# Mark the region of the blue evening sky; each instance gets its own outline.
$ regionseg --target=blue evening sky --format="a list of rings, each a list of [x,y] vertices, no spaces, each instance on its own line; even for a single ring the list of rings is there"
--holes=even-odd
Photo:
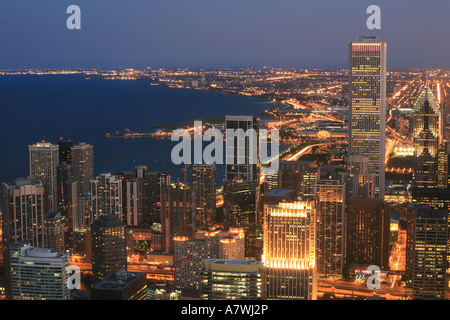
[[[0,68],[60,67],[168,67],[264,66],[297,67],[347,67],[347,42],[354,40],[360,35],[376,35],[388,44],[388,68],[419,67],[450,68],[450,1],[445,0],[271,0],[28,0],[0,0]],[[374,32],[366,28],[366,8],[374,3],[381,7],[382,29]],[[67,30],[66,25],[66,8],[73,3],[81,8],[81,30]]]

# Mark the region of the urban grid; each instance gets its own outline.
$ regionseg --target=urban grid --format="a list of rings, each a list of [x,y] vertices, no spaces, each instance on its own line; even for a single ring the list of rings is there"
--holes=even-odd
[[[348,69],[255,67],[233,68],[53,69],[3,70],[0,76],[23,75],[75,74],[90,78],[148,81],[151,85],[245,95],[272,102],[261,115],[232,114],[204,119],[202,130],[213,128],[225,134],[227,129],[279,130],[280,150],[278,172],[265,176],[260,170],[269,163],[250,163],[250,143],[246,139],[243,163],[207,164],[181,163],[178,176],[153,170],[151,166],[137,163],[135,168],[118,168],[116,172],[95,173],[95,146],[86,141],[71,141],[69,136],[56,141],[40,141],[28,146],[29,175],[1,183],[2,277],[0,294],[7,300],[365,300],[449,299],[450,241],[448,214],[450,207],[450,73],[439,69],[387,70],[388,44],[373,36],[361,36],[348,43]],[[148,132],[125,131],[105,132],[105,139],[170,139],[176,127],[171,126]],[[194,134],[193,122],[178,125]],[[219,176],[218,166],[224,166],[224,177]]]

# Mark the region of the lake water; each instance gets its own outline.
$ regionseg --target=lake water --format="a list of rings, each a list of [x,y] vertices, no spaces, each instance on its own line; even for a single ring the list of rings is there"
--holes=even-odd
[[[255,98],[196,90],[180,89],[157,86],[150,86],[150,81],[140,80],[133,81],[121,80],[87,80],[80,76],[66,75],[23,75],[21,76],[0,76],[0,182],[8,181],[29,175],[28,152],[28,145],[44,140],[55,143],[61,138],[70,139],[75,143],[84,142],[94,145],[94,161],[95,175],[106,172],[132,171],[136,165],[147,165],[150,171],[170,172],[173,182],[178,177],[183,178],[181,167],[174,165],[170,159],[170,152],[175,143],[167,139],[161,140],[148,138],[132,139],[106,138],[105,133],[128,128],[133,131],[150,131],[152,125],[164,123],[180,123],[212,115],[236,114],[241,115],[258,115],[272,104]],[[221,183],[224,173],[224,165],[217,165],[218,182]]]

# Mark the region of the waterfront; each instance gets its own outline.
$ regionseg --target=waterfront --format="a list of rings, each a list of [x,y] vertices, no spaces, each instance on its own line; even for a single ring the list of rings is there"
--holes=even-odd
[[[75,143],[84,142],[94,145],[95,173],[127,171],[133,170],[135,165],[147,165],[150,171],[162,171],[171,173],[174,181],[177,177],[182,177],[181,167],[171,163],[170,154],[172,147],[175,143],[165,139],[109,139],[104,136],[106,132],[128,129],[135,131],[150,131],[152,126],[164,123],[181,123],[211,115],[242,114],[258,115],[273,104],[256,98],[186,89],[178,89],[149,85],[150,81],[142,80],[129,81],[123,80],[87,80],[77,75],[21,75],[0,77],[0,102],[1,118],[0,133],[2,137],[0,147],[9,154],[0,158],[0,181],[7,181],[28,175],[28,145],[44,140],[55,143],[61,138],[71,140]],[[224,171],[223,166],[218,166],[218,183],[221,179]]]

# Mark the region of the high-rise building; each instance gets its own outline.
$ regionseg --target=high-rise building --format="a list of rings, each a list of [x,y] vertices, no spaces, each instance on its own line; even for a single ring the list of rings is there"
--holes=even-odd
[[[263,280],[263,272],[264,266],[261,262],[253,260],[234,260],[212,259],[206,259],[202,264],[200,280],[200,298],[207,300],[262,300],[264,291]]]
[[[413,173],[413,184],[414,188],[433,188],[437,187],[438,181],[438,159],[439,137],[439,105],[434,95],[429,87],[425,86],[414,104],[414,112],[412,117],[413,127],[414,154]]]
[[[101,214],[115,214],[117,218],[122,219],[122,180],[116,178],[110,173],[104,173],[90,181],[91,207],[93,219],[97,219]]]
[[[16,179],[13,183],[2,183],[2,229],[3,251],[5,278],[5,286],[7,298],[11,298],[11,271],[10,248],[12,243],[23,241],[28,241],[32,246],[43,247],[45,244],[45,228],[44,223],[46,194],[44,187],[41,182],[33,181],[26,179]]]
[[[136,166],[136,170],[131,172],[122,172],[114,174],[117,178],[122,180],[123,218],[125,223],[132,226],[139,226],[151,222],[158,221],[161,209],[161,195],[162,187],[170,185],[170,175],[166,173],[154,172],[148,172],[147,166]]]
[[[127,272],[126,270],[122,269],[110,275],[90,289],[91,300],[147,300],[147,281],[145,273],[131,272]]]
[[[224,213],[227,226],[239,226],[244,228],[246,240],[245,239],[246,258],[257,258],[256,246],[256,242],[258,231],[260,228],[260,220],[258,216],[259,186],[257,183],[251,182],[225,182],[223,188],[224,206]]]
[[[37,142],[36,144],[28,146],[29,152],[29,175],[35,179],[43,182],[47,190],[48,202],[48,210],[57,210],[57,167],[59,163],[59,146],[46,142]]]
[[[346,188],[346,198],[365,199],[373,199],[375,196],[375,173],[369,173],[368,162],[369,164],[369,158],[365,156],[361,155],[350,155],[345,157],[345,165],[346,171],[339,173],[339,179],[341,182],[345,182]]]
[[[390,221],[391,213],[391,209],[390,204],[378,199],[349,199],[346,201],[345,214],[345,232],[346,236],[345,243],[345,263],[350,271],[355,267],[363,267],[371,265],[375,265],[379,266],[381,270],[386,270],[389,266]]]
[[[126,243],[125,226],[120,219],[119,220],[115,214],[103,214],[97,219],[95,219],[91,227],[92,241],[92,271],[95,277],[99,279],[103,279],[107,276],[120,270],[127,268],[127,254]]]
[[[437,187],[443,189],[447,189],[448,187],[448,179],[449,173],[448,166],[449,164],[448,159],[449,155],[448,150],[448,142],[444,142],[439,146],[438,151],[438,159],[437,180]]]
[[[337,276],[342,275],[344,260],[344,242],[345,238],[344,227],[345,197],[345,185],[336,180],[320,180],[316,186],[316,262],[318,275]]]
[[[71,164],[71,147],[73,146],[73,142],[69,140],[63,140],[62,138],[58,141],[59,151],[59,162],[66,162],[69,164]]]
[[[271,300],[316,300],[317,276],[315,258],[315,201],[296,201],[294,202],[284,202],[277,204],[264,204],[263,257],[263,262],[265,266],[266,299]]]
[[[414,255],[415,243],[416,221],[417,217],[438,217],[444,216],[448,213],[448,209],[437,209],[429,207],[420,203],[410,203],[407,207],[403,208],[403,215],[406,221],[406,263],[405,274],[407,282],[412,282],[414,275]]]
[[[11,272],[12,294],[12,299],[17,300],[70,300],[70,291],[67,282],[69,262],[69,256],[50,249],[46,249],[30,246],[28,242],[19,242],[11,245],[10,253],[11,257]]]
[[[380,42],[376,37],[361,37],[355,42],[349,42],[349,154],[363,155],[369,157],[368,166],[369,172],[375,174],[376,183],[375,188],[377,198],[383,199],[385,188],[385,151],[386,109],[387,105],[386,92],[386,42]]]
[[[216,168],[214,164],[194,164],[192,173],[193,189],[194,218],[195,228],[197,230],[201,229],[205,230],[211,227],[214,223],[216,204],[216,199],[215,195],[216,191]]]
[[[428,298],[438,298],[445,299],[446,283],[447,249],[448,233],[448,212],[441,211],[419,211],[415,219],[414,234],[414,257],[413,280],[413,298],[417,299]]]
[[[257,142],[258,126],[257,120],[254,116],[234,115],[227,115],[225,118],[225,129],[234,131],[237,135],[239,129],[243,130],[243,140],[240,136],[239,138],[227,139],[226,150],[225,180],[228,182],[239,181],[245,182],[250,181],[257,181],[258,177],[258,140]],[[252,141],[252,132],[255,132],[254,141]]]
[[[65,239],[65,243],[68,248],[67,249],[72,247],[73,219],[74,214],[77,210],[78,198],[78,187],[77,189],[78,182],[74,182],[73,177],[73,173],[72,166],[63,160],[57,167],[57,196],[58,210],[65,219],[66,230],[64,235]],[[55,250],[59,252],[64,252],[56,249]]]
[[[92,223],[94,219],[92,215],[91,204],[91,197],[90,192],[86,192],[78,197],[78,202],[77,209],[74,213],[73,218],[73,230],[75,231],[77,230],[90,229]]]
[[[192,189],[184,184],[178,183],[162,187],[161,195],[161,224],[163,235],[162,243],[164,252],[172,252],[173,248],[173,239],[176,235],[183,236],[191,236],[193,231],[192,228]]]
[[[200,273],[202,266],[202,262],[206,259],[219,259],[244,260],[245,237],[243,228],[231,228],[227,231],[219,230],[198,232],[191,238],[180,236],[174,237],[174,259],[176,264],[175,271],[175,283],[177,288],[195,290],[199,290]]]
[[[74,181],[78,182],[78,194],[80,195],[86,192],[90,191],[90,182],[94,177],[94,155],[93,146],[82,142],[77,145],[71,146],[71,163],[73,170]]]
[[[58,211],[53,211],[46,214],[45,219],[45,225],[46,235],[45,248],[51,249],[57,252],[61,253],[65,253],[65,217]]]
[[[320,176],[320,169],[315,162],[309,161],[279,161],[279,169],[276,175],[269,175],[265,177],[265,186],[266,191],[274,189],[289,189],[296,190],[297,196],[304,200],[313,199],[315,185]]]

